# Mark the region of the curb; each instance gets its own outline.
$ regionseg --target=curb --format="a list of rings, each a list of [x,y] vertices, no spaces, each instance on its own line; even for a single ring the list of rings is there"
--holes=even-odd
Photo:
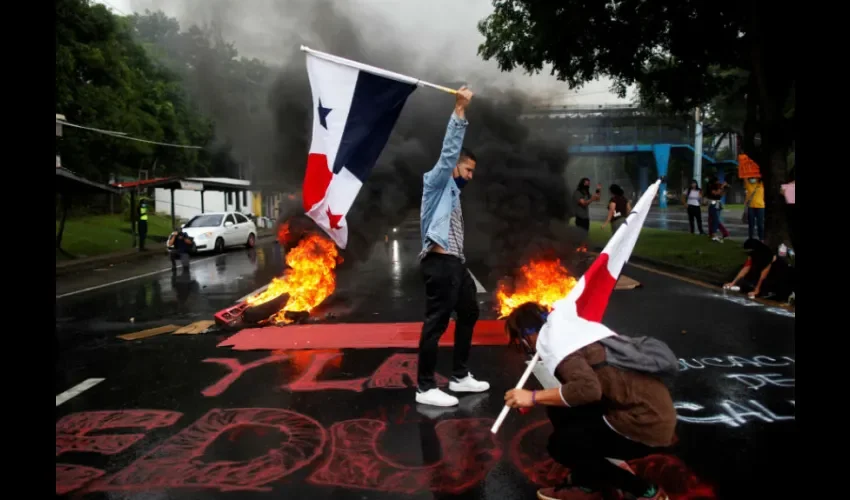
[[[140,262],[151,258],[168,256],[168,253],[160,250],[153,250],[145,252],[139,252],[135,250],[129,250],[95,257],[82,259],[78,261],[66,261],[56,266],[56,272],[55,276],[58,277],[82,271],[92,270],[105,265],[111,265],[128,262]],[[274,239],[275,235],[272,231],[272,233],[256,236],[256,244]]]
[[[632,255],[627,263],[635,263],[694,280],[700,281],[720,287],[729,280],[722,275],[708,271],[704,271],[671,264],[647,258]],[[595,246],[594,251],[600,253],[604,248]]]

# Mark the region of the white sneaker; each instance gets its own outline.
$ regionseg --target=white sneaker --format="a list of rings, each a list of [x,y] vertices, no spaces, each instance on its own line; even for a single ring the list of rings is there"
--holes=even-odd
[[[477,393],[486,391],[490,388],[490,384],[488,382],[475,380],[472,375],[468,374],[465,378],[456,381],[452,379],[449,383],[449,389],[453,392],[470,392]]]
[[[434,388],[424,392],[416,391],[416,402],[420,404],[445,407],[455,406],[459,404],[459,400],[457,398],[446,393],[437,388]]]

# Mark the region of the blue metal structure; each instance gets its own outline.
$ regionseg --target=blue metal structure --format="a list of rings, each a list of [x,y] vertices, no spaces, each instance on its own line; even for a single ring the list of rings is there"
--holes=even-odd
[[[568,152],[574,156],[590,156],[621,155],[631,153],[652,153],[659,177],[666,177],[672,149],[688,149],[694,155],[694,125],[692,119],[684,116],[660,116],[631,104],[603,105],[553,105],[545,103],[528,109],[519,119],[540,138],[569,143]],[[703,166],[716,166],[719,181],[725,179],[724,167],[738,166],[735,160],[718,161],[703,152]],[[649,186],[649,165],[639,165],[638,178],[640,193],[644,192]],[[667,207],[667,184],[663,183],[660,188],[660,207]]]
[[[569,147],[567,152],[573,155],[583,155],[588,156],[597,155],[651,152],[655,160],[658,177],[666,177],[667,173],[671,150],[675,148],[682,149],[689,149],[693,154],[694,150],[693,145],[685,144],[666,144],[602,145],[578,145]],[[730,165],[737,167],[737,160],[726,160],[718,161],[704,153],[702,155],[703,161],[710,165],[721,166],[717,169],[718,175],[718,180],[722,182],[725,178],[724,166]],[[649,183],[647,167],[641,166],[639,175],[640,193],[646,191]],[[659,187],[659,208],[667,208],[667,187],[666,182]]]

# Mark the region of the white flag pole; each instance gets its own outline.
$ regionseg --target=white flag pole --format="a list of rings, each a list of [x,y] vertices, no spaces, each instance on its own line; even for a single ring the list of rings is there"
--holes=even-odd
[[[538,351],[533,357],[519,381],[515,389],[521,389],[527,381],[538,361],[540,356]],[[496,434],[509,412],[510,408],[509,406],[505,405],[491,428],[491,433]]]
[[[379,76],[419,86],[428,87],[452,94],[457,94],[456,90],[443,86],[435,84],[397,73],[344,58],[323,52],[314,50],[302,45],[300,49],[308,54],[339,64],[344,65]]]

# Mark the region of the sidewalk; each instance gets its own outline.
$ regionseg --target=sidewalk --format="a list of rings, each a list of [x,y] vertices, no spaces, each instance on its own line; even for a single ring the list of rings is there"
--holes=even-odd
[[[102,255],[56,262],[56,276],[58,277],[73,273],[126,262],[138,261],[142,261],[157,257],[168,255],[165,249],[159,241],[155,246],[151,246],[147,251],[141,252],[134,248]],[[258,228],[258,233],[256,243],[260,243],[268,240],[274,237],[275,231],[272,229]]]

